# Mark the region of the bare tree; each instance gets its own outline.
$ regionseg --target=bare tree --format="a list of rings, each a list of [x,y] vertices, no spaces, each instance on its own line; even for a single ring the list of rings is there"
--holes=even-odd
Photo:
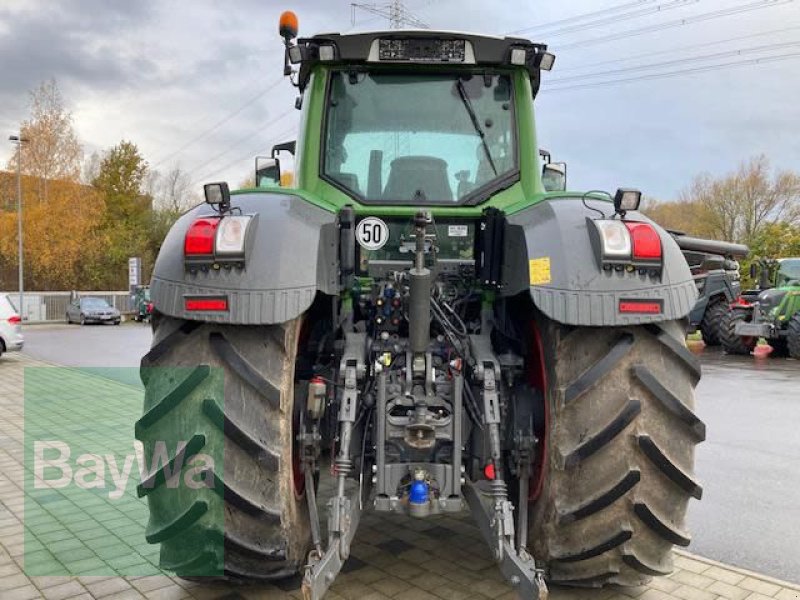
[[[144,190],[154,199],[154,207],[159,210],[175,214],[181,213],[189,207],[196,198],[192,191],[192,181],[188,174],[179,165],[163,175],[160,171],[150,171],[144,184]]]
[[[39,179],[45,201],[47,196],[47,181],[57,179],[75,182],[80,180],[83,152],[73,128],[71,113],[65,107],[55,78],[42,83],[39,87],[31,92],[31,117],[22,123],[20,129],[22,136],[28,139],[23,151],[21,169],[23,173],[33,176]],[[16,151],[8,163],[9,170],[16,169],[18,156]]]
[[[191,179],[187,173],[180,168],[180,166],[176,166],[162,178],[161,187],[161,206],[167,210],[173,212],[181,212],[189,206],[191,193]]]
[[[741,165],[736,172],[716,179],[707,174],[698,176],[681,197],[682,202],[700,207],[705,229],[715,238],[750,243],[770,224],[779,223],[800,224],[800,175],[790,171],[779,171],[772,175],[767,157],[762,155],[751,159]]]
[[[83,162],[81,178],[81,182],[86,185],[91,185],[94,180],[96,179],[99,174],[102,161],[102,157],[99,153],[95,151]]]
[[[797,225],[800,215],[800,175],[790,171],[778,171],[774,177],[770,177],[769,161],[762,155],[741,166],[735,177],[733,189],[741,203],[742,229],[743,239],[750,241],[758,234],[765,224],[784,222]]]

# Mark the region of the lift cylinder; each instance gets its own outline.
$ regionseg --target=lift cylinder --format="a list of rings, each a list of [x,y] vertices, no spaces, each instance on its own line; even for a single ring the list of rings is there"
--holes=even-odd
[[[426,351],[429,343],[430,331],[430,305],[431,283],[431,271],[426,268],[415,268],[410,270],[409,328],[409,339],[412,352],[417,353],[422,353]]]

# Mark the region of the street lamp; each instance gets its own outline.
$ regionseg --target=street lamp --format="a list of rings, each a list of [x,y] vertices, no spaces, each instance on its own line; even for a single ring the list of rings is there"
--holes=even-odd
[[[22,145],[29,140],[19,135],[10,135],[9,140],[17,144],[17,186],[18,208],[18,273],[19,305],[20,319],[24,318],[23,308],[24,294],[24,282],[23,251],[23,207],[21,177],[21,159]]]

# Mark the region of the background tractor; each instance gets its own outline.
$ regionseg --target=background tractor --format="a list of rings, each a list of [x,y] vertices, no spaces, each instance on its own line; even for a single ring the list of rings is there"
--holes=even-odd
[[[755,348],[760,338],[764,338],[773,348],[771,356],[800,359],[800,258],[783,258],[779,259],[762,259],[751,263],[750,277],[758,281],[757,288],[743,292],[740,299],[731,306],[725,317],[721,337],[723,347],[727,353],[748,355]]]
[[[148,322],[151,318],[153,307],[150,296],[150,290],[149,286],[138,286],[135,291],[133,299],[133,320],[139,322]]]
[[[294,175],[286,185],[230,192],[226,183],[205,184],[206,203],[183,214],[163,242],[151,281],[154,341],[140,371],[146,388],[144,414],[135,426],[148,460],[163,459],[138,488],[151,508],[146,539],[161,544],[161,566],[185,577],[210,576],[242,580],[274,579],[303,572],[305,597],[322,598],[348,557],[362,511],[397,512],[415,519],[470,510],[501,571],[523,598],[543,598],[548,581],[575,585],[636,584],[672,570],[671,548],[691,542],[683,525],[688,501],[703,494],[693,475],[694,446],[705,437],[705,427],[693,410],[700,365],[684,345],[684,320],[697,300],[696,284],[674,238],[637,210],[642,194],[629,188],[612,194],[544,190],[532,102],[555,58],[544,45],[524,39],[424,30],[322,35],[296,40],[296,16],[287,12],[281,19],[287,74],[298,89],[302,125],[292,148]],[[324,510],[317,509],[318,482],[332,462],[333,492]],[[283,180],[278,158],[261,161],[262,183]]]
[[[729,307],[739,296],[741,291],[739,262],[735,259],[747,257],[749,250],[746,245],[690,237],[678,232],[670,231],[681,249],[694,277],[697,286],[699,297],[689,315],[689,333],[700,330],[704,343],[708,346],[718,346],[721,342],[721,333]]]

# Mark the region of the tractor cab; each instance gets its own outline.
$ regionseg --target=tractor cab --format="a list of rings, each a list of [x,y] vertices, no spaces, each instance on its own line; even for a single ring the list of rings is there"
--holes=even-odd
[[[746,300],[751,301],[759,300],[774,301],[778,296],[782,297],[787,288],[800,286],[800,258],[784,258],[780,259],[761,259],[753,261],[750,266],[750,278],[756,281],[757,288],[745,291],[741,294]]]
[[[541,71],[551,69],[555,57],[542,45],[521,38],[497,37],[451,32],[395,30],[352,34],[326,34],[294,40],[297,31],[289,26],[281,30],[286,46],[285,68],[302,94],[297,104],[303,108],[305,116],[297,150],[298,158],[297,186],[339,204],[452,207],[477,206],[520,183],[532,193],[544,192],[535,154],[525,149],[536,146],[532,115],[532,100],[539,88]],[[313,131],[320,134],[313,144],[303,135]],[[556,190],[564,186],[556,181]]]
[[[784,258],[778,259],[774,277],[774,287],[778,288],[789,287],[800,287],[800,258]]]

